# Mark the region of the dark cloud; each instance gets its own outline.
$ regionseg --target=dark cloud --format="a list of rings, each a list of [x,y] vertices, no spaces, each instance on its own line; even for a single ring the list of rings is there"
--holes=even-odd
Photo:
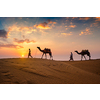
[[[49,24],[45,22],[44,22],[39,25],[42,25],[44,27],[45,27]]]
[[[35,25],[36,28],[45,29],[50,29],[50,26],[49,28],[48,23],[44,22],[42,23],[41,23],[37,25]]]
[[[17,45],[11,44],[6,44],[0,43],[0,48],[15,48],[20,49],[18,48],[23,48],[25,47]]]
[[[47,20],[48,22],[48,24],[56,24],[56,22],[54,22],[49,19]]]
[[[52,22],[49,18],[47,21],[48,21],[48,25],[49,24],[53,23],[53,20]]]
[[[53,25],[57,23],[55,22],[54,22],[49,19],[47,21],[49,22],[44,22],[37,25],[34,25],[34,27],[42,29],[51,29],[52,27],[53,26],[55,26]],[[51,25],[51,26],[49,25],[50,23]]]
[[[8,34],[8,32],[4,30],[0,30],[0,37],[5,38],[7,38]]]
[[[15,38],[14,37],[14,42],[20,43],[24,43],[24,42],[28,43],[32,42],[35,43],[37,41],[27,39],[23,40],[19,40]]]

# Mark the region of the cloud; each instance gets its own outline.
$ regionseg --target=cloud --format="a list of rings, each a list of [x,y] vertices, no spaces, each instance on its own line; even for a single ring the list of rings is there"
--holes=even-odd
[[[65,36],[69,36],[73,34],[71,34],[72,32],[69,33],[61,33],[61,35]]]
[[[70,22],[71,25],[74,23]]]
[[[100,28],[99,21],[100,21],[100,17],[95,17],[96,21],[95,19],[95,22],[90,25],[90,27],[95,27]]]
[[[79,33],[80,37],[82,35],[87,35],[92,34],[90,30],[90,28],[86,28],[85,30],[81,31],[80,35]]]
[[[33,42],[34,43],[37,41],[31,40],[31,41],[28,39],[23,40],[19,40],[15,38],[14,37],[14,42],[16,42],[20,44],[21,43],[25,43],[23,42],[29,43]]]
[[[54,22],[49,19],[47,20],[48,22],[48,24],[56,24],[56,22]]]
[[[77,17],[72,17],[72,19],[75,19],[79,17]]]
[[[4,30],[0,30],[0,37],[4,38],[8,38],[8,32]]]
[[[68,26],[65,26],[66,30],[68,30]]]
[[[42,23],[41,23],[38,25],[34,25],[34,27],[42,29],[51,29],[48,25],[48,23],[44,22]]]
[[[69,25],[70,28],[75,28],[77,26],[75,25]]]
[[[53,25],[57,23],[55,22],[54,22],[49,19],[48,18],[47,22],[44,22],[37,25],[37,24],[33,26],[40,29],[50,29],[55,26]]]
[[[65,27],[67,31],[68,29],[77,27],[75,24],[74,26],[72,22],[71,21],[69,26],[65,26]]]
[[[8,33],[15,32],[19,32],[32,33],[33,31],[36,32],[36,29],[34,29],[34,26],[29,26],[31,27],[26,26],[20,27],[22,26],[13,25],[11,26],[10,26],[6,29],[8,29]]]
[[[17,45],[11,44],[0,44],[0,48],[17,48],[18,49],[23,48],[25,47]]]
[[[98,27],[99,22],[95,22],[91,24],[90,27],[95,27],[93,26]]]
[[[89,20],[91,18],[89,17],[80,17],[79,20]]]
[[[96,21],[100,21],[100,17],[96,17]]]

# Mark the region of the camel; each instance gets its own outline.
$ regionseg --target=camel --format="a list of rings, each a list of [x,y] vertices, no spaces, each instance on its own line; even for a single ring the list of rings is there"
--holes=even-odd
[[[81,55],[81,61],[84,55],[85,61],[86,59],[85,55],[89,56],[89,61],[91,57],[90,54],[91,53],[87,50],[83,50],[79,53],[78,51],[75,51],[76,53]]]
[[[44,53],[46,58],[47,60],[47,58],[46,54],[49,53],[50,57],[50,59],[51,57],[53,61],[53,58],[52,53],[50,49],[46,48],[43,50],[42,51],[40,47],[36,47],[42,52],[43,52],[43,54],[41,58],[42,60]]]

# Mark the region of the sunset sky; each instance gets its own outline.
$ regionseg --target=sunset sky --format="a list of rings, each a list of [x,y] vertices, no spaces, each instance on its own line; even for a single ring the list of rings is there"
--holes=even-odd
[[[80,60],[81,58],[82,57],[74,52],[76,50],[80,51],[79,52],[83,49],[87,49],[89,50],[91,54],[91,58],[94,59],[100,58],[100,17],[0,17],[0,58],[18,58],[27,57],[29,47],[31,50],[32,56],[36,58],[40,58],[42,55],[42,54],[37,48],[37,46],[41,47],[41,49],[48,48],[50,48],[52,52],[54,60],[69,60],[70,52],[73,52],[74,60]],[[47,56],[48,58],[50,57],[48,56]],[[87,59],[89,58],[87,57],[86,57]]]

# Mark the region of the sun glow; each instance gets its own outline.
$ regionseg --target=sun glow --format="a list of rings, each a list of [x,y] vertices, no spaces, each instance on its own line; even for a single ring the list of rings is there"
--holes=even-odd
[[[24,55],[21,56],[24,57]]]

